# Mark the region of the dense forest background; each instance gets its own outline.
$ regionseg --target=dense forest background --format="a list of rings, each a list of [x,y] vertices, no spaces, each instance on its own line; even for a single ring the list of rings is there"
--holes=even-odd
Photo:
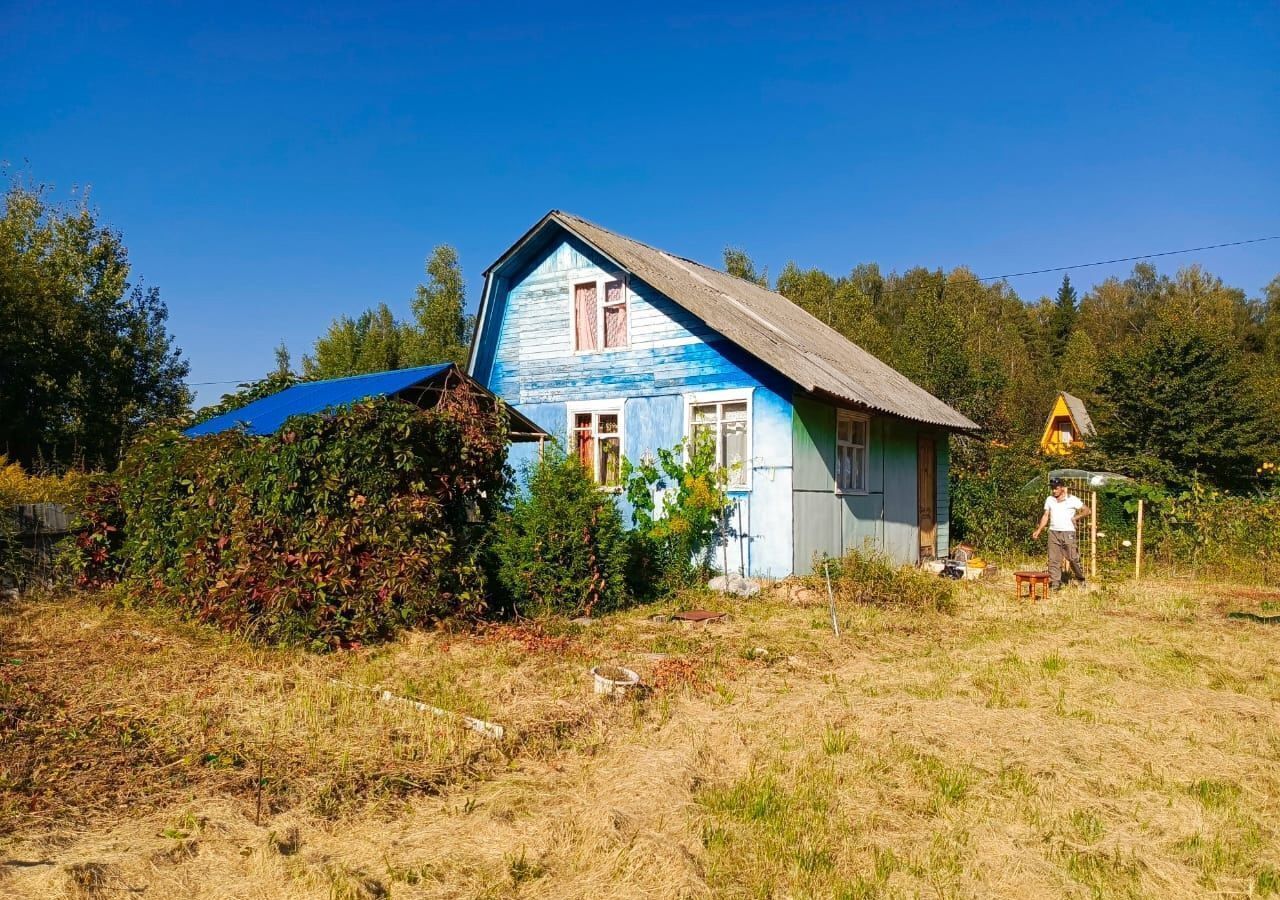
[[[986,283],[963,267],[946,272],[921,268],[886,275],[874,264],[857,264],[844,276],[787,264],[771,287],[983,425],[981,440],[960,442],[962,464],[972,466],[996,449],[1037,442],[1056,392],[1063,389],[1084,399],[1099,429],[1098,451],[1133,474],[1181,483],[1200,476],[1224,487],[1245,488],[1256,480],[1257,468],[1277,452],[1275,423],[1280,412],[1280,275],[1255,298],[1193,264],[1168,276],[1146,262],[1137,264],[1127,278],[1107,278],[1080,294],[1066,275],[1056,296],[1025,302],[1007,282]],[[767,283],[740,250],[725,253],[726,269],[742,277]]]

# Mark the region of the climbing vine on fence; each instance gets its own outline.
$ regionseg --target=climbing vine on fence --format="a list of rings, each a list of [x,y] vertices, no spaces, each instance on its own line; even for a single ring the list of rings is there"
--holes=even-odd
[[[447,393],[437,407],[425,411],[395,400],[372,400],[330,413],[292,418],[275,436],[257,437],[234,431],[191,440],[171,431],[148,434],[128,452],[117,474],[124,538],[116,551],[122,590],[133,603],[174,605],[192,618],[269,641],[332,647],[385,637],[400,627],[451,615],[481,613],[486,589],[480,555],[485,529],[503,498],[507,482],[505,417],[462,388]],[[97,553],[96,537],[83,549]]]

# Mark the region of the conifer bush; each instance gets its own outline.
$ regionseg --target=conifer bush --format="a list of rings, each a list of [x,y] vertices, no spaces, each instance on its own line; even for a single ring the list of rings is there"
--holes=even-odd
[[[526,491],[515,497],[511,509],[500,518],[494,539],[494,558],[505,602],[518,614],[529,616],[564,615],[588,615],[620,608],[631,600],[627,577],[630,543],[612,493],[601,489],[578,459],[552,445],[528,471]]]

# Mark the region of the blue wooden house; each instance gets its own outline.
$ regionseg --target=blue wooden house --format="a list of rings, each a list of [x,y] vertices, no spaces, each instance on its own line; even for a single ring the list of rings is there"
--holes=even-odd
[[[622,456],[637,460],[701,432],[714,438],[718,457],[731,471],[732,522],[742,535],[728,546],[728,569],[766,577],[809,572],[815,554],[837,555],[850,548],[876,548],[904,563],[947,554],[949,529],[948,434],[977,428],[973,422],[775,292],[647,245],[560,211],[552,211],[527,232],[488,269],[469,365],[470,375],[578,453],[603,487],[617,486]],[[534,451],[513,447],[513,463]]]

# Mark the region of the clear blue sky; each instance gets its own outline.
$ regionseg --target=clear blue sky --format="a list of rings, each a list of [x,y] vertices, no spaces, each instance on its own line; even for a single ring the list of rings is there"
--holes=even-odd
[[[430,247],[446,241],[458,247],[475,305],[483,268],[549,208],[563,208],[686,256],[717,265],[726,243],[743,247],[774,273],[788,260],[837,272],[865,260],[887,267],[968,265],[981,276],[1280,233],[1280,6],[1273,2],[1040,7],[860,5],[656,5],[627,12],[612,4],[314,4],[279,14],[268,4],[40,4],[6,1],[0,14],[0,160],[67,197],[73,185],[88,185],[104,219],[123,230],[137,274],[160,288],[195,382],[256,377],[272,366],[271,347],[284,338],[297,360],[334,317],[384,300],[403,315]],[[1163,271],[1196,260],[1254,295],[1280,268],[1280,241],[1160,261]],[[1054,291],[1060,275],[1014,280],[1026,300]],[[1082,287],[1129,266],[1075,272]],[[231,386],[200,388],[205,403]]]

